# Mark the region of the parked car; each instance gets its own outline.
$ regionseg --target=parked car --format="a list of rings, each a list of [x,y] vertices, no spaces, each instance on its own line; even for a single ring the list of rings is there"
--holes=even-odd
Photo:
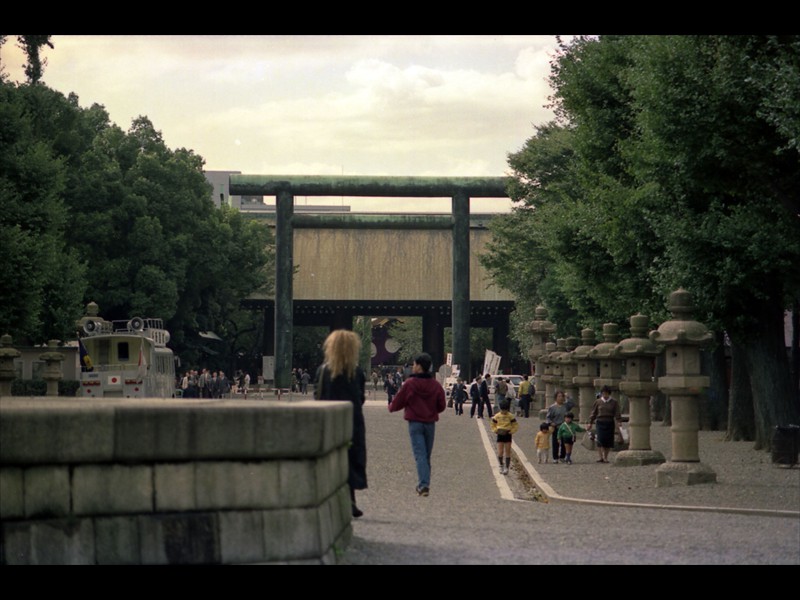
[[[515,374],[501,374],[503,373],[492,376],[492,382],[490,386],[490,393],[493,394],[495,393],[495,383],[498,377],[502,377],[509,385],[509,386],[513,391],[513,397],[517,398],[517,391],[520,383],[523,379],[523,375]]]

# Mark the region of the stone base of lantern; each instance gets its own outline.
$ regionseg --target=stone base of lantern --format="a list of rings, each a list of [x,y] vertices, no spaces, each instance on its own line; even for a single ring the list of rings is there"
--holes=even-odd
[[[665,463],[666,459],[661,452],[652,450],[626,450],[617,453],[613,463],[616,466],[640,466]]]
[[[710,483],[716,483],[716,473],[709,466],[699,462],[667,462],[656,469],[656,487],[669,487],[675,485],[692,485]]]

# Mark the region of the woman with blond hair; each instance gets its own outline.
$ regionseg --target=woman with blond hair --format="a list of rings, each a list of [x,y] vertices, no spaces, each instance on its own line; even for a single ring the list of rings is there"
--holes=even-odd
[[[352,442],[348,450],[349,468],[348,484],[350,488],[353,517],[360,517],[364,513],[356,506],[355,489],[367,489],[365,424],[363,413],[363,406],[365,399],[366,376],[358,364],[361,340],[352,330],[337,330],[330,333],[324,343],[323,348],[325,359],[324,364],[318,368],[315,379],[315,398],[319,400],[349,400],[353,406],[353,427]]]

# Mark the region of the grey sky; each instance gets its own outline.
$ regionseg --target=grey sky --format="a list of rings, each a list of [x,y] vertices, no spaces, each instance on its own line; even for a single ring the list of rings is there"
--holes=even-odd
[[[96,102],[106,107],[113,122],[125,130],[139,114],[149,117],[170,148],[188,147],[204,158],[208,170],[235,170],[250,174],[442,176],[503,176],[507,171],[507,155],[520,149],[538,125],[553,118],[547,105],[549,62],[557,40],[552,36],[75,36],[54,35],[54,49],[45,48],[45,84],[64,93],[75,92],[84,108]],[[23,58],[12,35],[3,48],[2,62],[11,78],[20,81]],[[446,201],[402,200],[402,210],[449,210]],[[473,202],[472,211],[507,210],[508,201]],[[354,209],[388,209],[384,200],[377,207],[368,200],[353,200]]]

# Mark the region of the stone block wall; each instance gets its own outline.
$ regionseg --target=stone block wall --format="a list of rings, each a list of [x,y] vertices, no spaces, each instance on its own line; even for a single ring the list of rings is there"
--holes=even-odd
[[[172,564],[333,563],[350,540],[351,526],[347,449],[352,433],[352,408],[349,402],[211,400],[24,398],[0,397],[0,564]]]

